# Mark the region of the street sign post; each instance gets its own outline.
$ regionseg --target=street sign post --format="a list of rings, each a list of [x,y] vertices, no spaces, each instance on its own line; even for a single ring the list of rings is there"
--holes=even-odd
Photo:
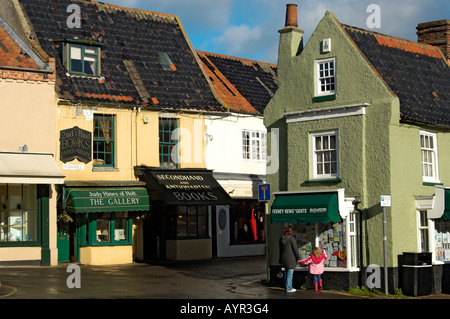
[[[270,184],[259,184],[258,187],[258,200],[261,201],[270,201],[271,197],[270,190]]]
[[[383,230],[383,241],[384,263],[384,274],[385,290],[385,294],[388,294],[388,279],[387,258],[387,244],[386,223],[386,207],[391,207],[391,196],[389,195],[381,195],[380,202],[382,208]]]

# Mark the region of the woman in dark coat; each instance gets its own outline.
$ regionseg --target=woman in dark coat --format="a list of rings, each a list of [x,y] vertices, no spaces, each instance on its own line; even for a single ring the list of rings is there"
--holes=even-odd
[[[284,229],[283,234],[279,241],[280,262],[283,268],[285,268],[285,273],[284,280],[286,292],[294,292],[297,290],[292,287],[292,282],[294,270],[299,260],[299,255],[296,241],[293,235],[292,231],[292,227],[288,226]]]

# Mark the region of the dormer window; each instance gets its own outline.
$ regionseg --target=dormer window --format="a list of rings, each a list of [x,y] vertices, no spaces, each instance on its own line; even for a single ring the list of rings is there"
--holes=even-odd
[[[100,76],[100,52],[101,50],[99,46],[92,45],[88,44],[73,42],[75,43],[69,42],[70,43],[65,43],[64,47],[65,49],[64,60],[67,71],[71,74],[87,75],[92,76]]]

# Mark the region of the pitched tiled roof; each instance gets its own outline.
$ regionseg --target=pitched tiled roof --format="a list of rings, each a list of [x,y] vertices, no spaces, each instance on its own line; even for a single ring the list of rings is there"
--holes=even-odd
[[[39,67],[35,61],[28,55],[24,53],[20,47],[5,30],[1,25],[0,28],[0,66],[13,67],[27,68],[34,69],[39,69]]]
[[[439,126],[450,127],[450,68],[439,49],[429,45],[369,31],[346,25],[342,25],[343,29],[390,89],[400,100],[401,121],[411,123]]]
[[[219,96],[227,105],[233,111],[246,113],[261,114],[277,88],[276,71],[276,65],[257,61],[211,53],[200,51],[197,52],[214,87]]]
[[[182,26],[176,16],[134,9],[125,8],[94,1],[62,0],[19,0],[42,48],[50,57],[55,57],[57,73],[56,90],[60,98],[72,101],[91,103],[111,103],[115,105],[139,105],[158,108],[189,109],[212,111],[223,111],[224,107],[216,99],[202,71]],[[62,59],[61,39],[74,39],[101,42],[101,77],[76,76],[67,74]],[[68,28],[67,21],[72,12],[66,8],[72,4],[77,4],[81,10],[81,28]],[[161,57],[170,63],[166,66]],[[101,35],[102,40],[98,40]]]

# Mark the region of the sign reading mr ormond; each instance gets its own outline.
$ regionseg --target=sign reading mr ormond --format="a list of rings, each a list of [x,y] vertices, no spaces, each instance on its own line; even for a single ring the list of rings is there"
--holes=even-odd
[[[76,126],[72,128],[60,131],[60,160],[64,163],[70,162],[76,159],[86,164],[90,162],[92,158],[92,133]]]

